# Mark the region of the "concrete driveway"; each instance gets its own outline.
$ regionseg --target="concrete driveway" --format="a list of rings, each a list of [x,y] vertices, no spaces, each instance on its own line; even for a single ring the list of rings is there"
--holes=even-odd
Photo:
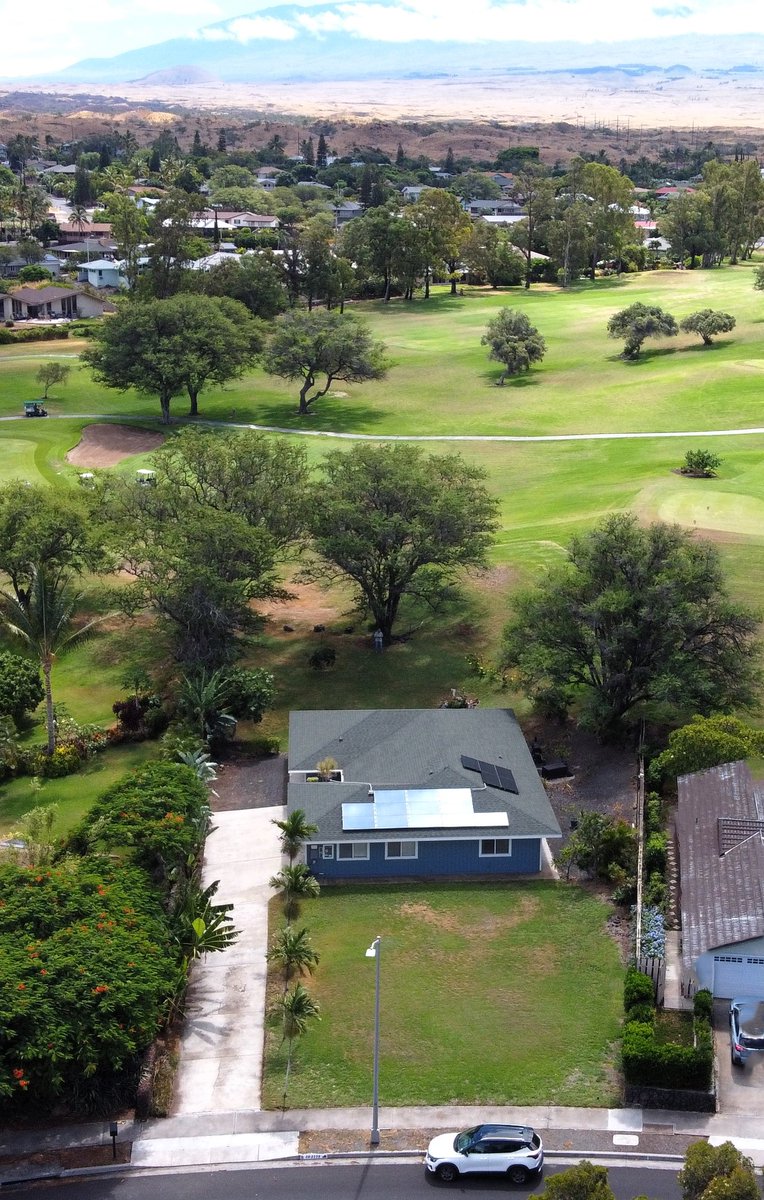
[[[173,1105],[173,1116],[260,1109],[267,961],[269,880],[283,865],[278,833],[272,821],[284,817],[284,808],[274,807],[215,813],[213,819],[214,832],[206,839],[203,885],[220,880],[217,901],[234,903],[233,919],[241,935],[226,952],[208,954],[194,965],[188,991]]]
[[[721,1115],[737,1114],[764,1119],[764,1054],[752,1054],[744,1067],[734,1067],[731,1062],[728,1016],[728,1002],[716,1001],[714,1008],[714,1035],[718,1072],[718,1097],[719,1111]]]

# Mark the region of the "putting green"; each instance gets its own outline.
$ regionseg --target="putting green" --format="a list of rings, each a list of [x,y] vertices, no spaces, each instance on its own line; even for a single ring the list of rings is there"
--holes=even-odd
[[[703,481],[692,480],[699,490],[680,490],[662,496],[657,506],[658,519],[687,527],[743,535],[764,537],[764,500],[746,494],[725,492],[713,492],[703,486]]]

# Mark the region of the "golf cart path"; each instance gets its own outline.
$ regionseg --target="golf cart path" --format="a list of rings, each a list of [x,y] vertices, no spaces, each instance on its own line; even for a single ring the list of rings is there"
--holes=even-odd
[[[339,432],[329,430],[299,429],[267,425],[186,418],[175,418],[169,427],[188,424],[200,428],[244,429],[290,436],[328,438],[356,441],[389,442],[518,443],[540,443],[706,437],[730,437],[752,435],[764,435],[764,426],[733,429],[664,431],[660,432],[641,431],[633,432],[578,433],[535,435],[456,435],[452,434],[414,435],[374,434]],[[125,414],[66,413],[49,415],[47,419],[106,421],[160,425],[154,418]],[[0,416],[0,422],[24,421],[23,416]]]

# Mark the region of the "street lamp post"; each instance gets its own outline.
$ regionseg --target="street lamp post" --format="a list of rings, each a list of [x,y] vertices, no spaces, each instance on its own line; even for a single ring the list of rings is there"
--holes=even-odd
[[[375,1019],[374,1042],[373,1077],[372,1124],[370,1142],[372,1146],[379,1145],[380,1140],[379,1127],[379,1056],[380,1034],[380,977],[381,955],[381,937],[377,936],[366,952],[366,957],[375,958]]]

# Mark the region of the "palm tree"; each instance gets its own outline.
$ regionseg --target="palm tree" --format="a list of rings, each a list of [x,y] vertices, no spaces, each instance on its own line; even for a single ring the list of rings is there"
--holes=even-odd
[[[288,857],[291,868],[304,842],[318,830],[317,826],[309,822],[304,811],[300,809],[296,809],[283,820],[274,820],[273,823],[282,831],[280,840],[282,850]]]
[[[48,753],[52,755],[56,744],[56,733],[51,682],[51,673],[54,661],[75,648],[92,636],[93,630],[102,618],[93,619],[78,629],[72,629],[73,616],[83,594],[71,588],[69,578],[59,573],[49,573],[36,566],[32,571],[32,582],[27,603],[23,606],[8,592],[0,591],[0,624],[13,636],[24,642],[40,663],[44,678]]]
[[[290,925],[286,925],[276,935],[266,957],[269,961],[278,963],[284,969],[284,992],[286,993],[289,982],[293,974],[312,974],[319,961],[319,955],[312,947],[307,929],[296,929]]]
[[[305,1034],[311,1020],[320,1020],[320,1007],[310,996],[302,984],[298,982],[292,990],[280,998],[275,1007],[282,1022],[283,1040],[287,1041],[288,1047],[283,1098],[283,1107],[285,1110],[291,1065],[294,1041]]]
[[[320,893],[320,885],[304,864],[286,866],[269,881],[269,886],[281,894],[283,898],[285,915],[288,921],[295,917],[299,911],[300,901],[307,898],[316,898]]]
[[[225,951],[237,938],[240,932],[234,927],[230,914],[234,907],[232,903],[214,904],[213,899],[218,889],[219,881],[215,881],[204,890],[194,881],[187,881],[180,892],[173,915],[176,938],[180,945],[184,961],[187,965],[206,953]]]
[[[71,223],[76,226],[80,235],[82,235],[85,225],[90,223],[90,219],[85,205],[81,203],[77,203],[71,205]]]

